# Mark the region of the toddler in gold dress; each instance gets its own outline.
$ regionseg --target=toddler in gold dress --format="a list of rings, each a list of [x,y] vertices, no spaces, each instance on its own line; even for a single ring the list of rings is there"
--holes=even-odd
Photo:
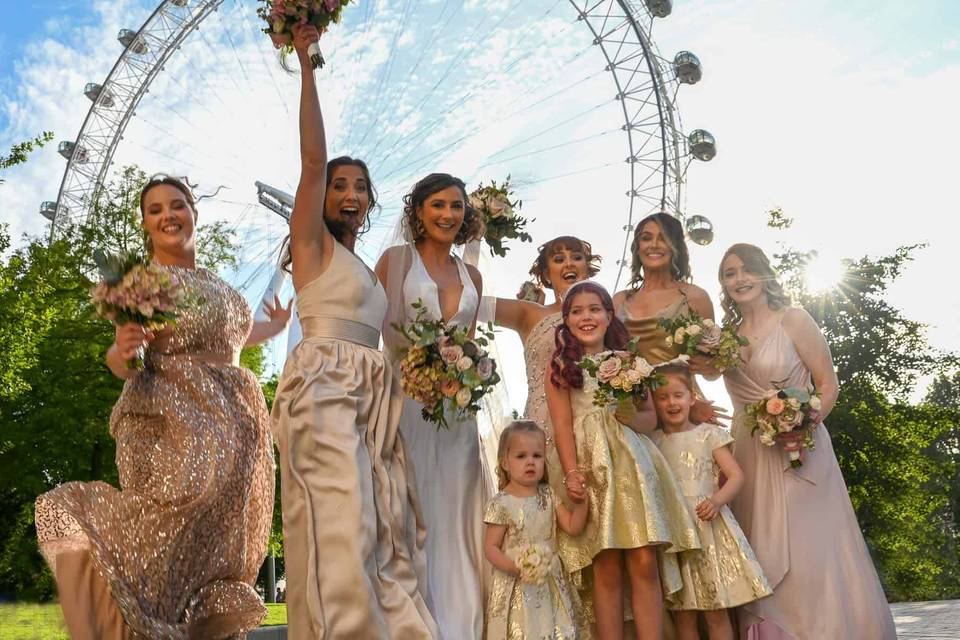
[[[557,525],[571,535],[578,535],[586,525],[587,503],[582,501],[569,510],[555,498],[545,476],[546,441],[544,431],[533,421],[515,421],[506,427],[499,438],[497,473],[500,491],[487,504],[484,516],[486,527],[484,542],[485,557],[495,568],[492,587],[488,598],[486,639],[491,640],[572,640],[585,638],[581,628],[583,621],[576,593],[561,566],[555,544]]]
[[[746,538],[728,506],[743,484],[743,474],[729,447],[733,439],[726,430],[706,422],[695,426],[689,420],[693,383],[689,369],[683,365],[667,365],[659,369],[668,382],[652,392],[660,428],[653,437],[673,471],[691,514],[696,521],[702,549],[683,552],[679,557],[683,586],[668,601],[668,608],[675,611],[679,640],[697,639],[697,612],[703,610],[711,640],[734,637],[727,609],[751,602],[770,594],[771,590]],[[719,487],[720,471],[726,477],[725,483]]]

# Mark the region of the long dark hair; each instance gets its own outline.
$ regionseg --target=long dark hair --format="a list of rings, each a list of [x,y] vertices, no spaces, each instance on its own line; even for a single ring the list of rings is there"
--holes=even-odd
[[[601,256],[594,254],[590,243],[573,236],[560,236],[545,243],[538,248],[538,256],[530,269],[529,273],[540,286],[549,289],[553,289],[552,284],[546,279],[544,275],[548,267],[548,262],[551,257],[564,249],[583,253],[587,263],[587,277],[592,278],[600,271]]]
[[[724,317],[723,322],[737,324],[742,318],[740,310],[734,301],[729,297],[723,284],[723,264],[729,255],[735,255],[742,261],[746,270],[756,275],[762,284],[769,308],[774,311],[791,306],[791,298],[784,290],[777,278],[777,274],[763,250],[754,245],[746,243],[739,243],[731,246],[724,254],[718,269],[718,279],[721,284],[720,304],[724,311]]]
[[[632,256],[630,288],[638,289],[644,279],[642,263],[638,252],[641,234],[645,225],[650,222],[655,222],[660,228],[671,251],[671,275],[674,280],[680,282],[690,282],[692,275],[689,260],[689,254],[684,235],[683,227],[679,220],[673,216],[663,212],[657,212],[642,219],[635,228],[631,249]]]
[[[333,180],[335,168],[346,166],[355,166],[361,169],[367,184],[369,202],[368,209],[364,214],[364,225],[355,234],[358,239],[371,229],[371,214],[378,208],[378,193],[371,179],[369,168],[366,163],[362,160],[348,156],[339,156],[328,161],[326,172],[326,186],[328,190]],[[289,249],[290,237],[289,234],[285,239],[281,249],[281,267],[291,274],[292,256]],[[343,243],[347,233],[347,228],[336,225],[331,225],[324,219],[327,228],[337,241]]]
[[[144,199],[145,195],[152,189],[160,185],[166,185],[174,187],[183,194],[194,216],[195,222],[198,215],[196,207],[196,201],[191,188],[187,180],[166,174],[162,173],[158,173],[149,178],[141,189],[138,200],[138,204],[141,214],[141,220],[145,219]],[[144,246],[148,255],[153,256],[153,245],[148,233],[144,230]]]
[[[470,205],[466,190],[466,185],[461,179],[446,173],[431,173],[416,183],[410,192],[403,197],[403,214],[409,227],[414,242],[422,238],[425,232],[422,222],[417,216],[417,212],[431,195],[450,187],[456,187],[461,191],[464,201],[464,219],[454,241],[455,245],[462,245],[472,240],[477,240],[483,237],[485,230],[484,222],[481,214]]]
[[[566,323],[574,298],[585,293],[594,293],[600,298],[602,306],[612,316],[604,336],[604,346],[608,349],[623,349],[630,339],[629,332],[621,320],[615,315],[612,298],[605,288],[593,281],[580,281],[571,287],[564,299],[562,307],[563,322],[556,328],[555,339],[556,348],[552,357],[550,381],[557,387],[581,389],[583,385],[583,373],[577,363],[584,357],[583,345],[572,333]]]

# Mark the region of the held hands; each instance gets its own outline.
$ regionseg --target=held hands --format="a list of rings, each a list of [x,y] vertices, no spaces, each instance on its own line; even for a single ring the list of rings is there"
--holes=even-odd
[[[719,513],[719,507],[713,502],[711,498],[706,498],[696,506],[695,511],[699,518],[704,521],[713,521]]]
[[[313,69],[308,48],[311,44],[319,42],[320,34],[316,27],[311,24],[302,24],[293,26],[293,45],[301,64],[301,68],[312,72]]]
[[[278,295],[275,296],[273,305],[266,301],[263,302],[263,309],[269,319],[269,323],[278,329],[278,333],[286,327],[290,319],[292,312],[293,299],[292,298],[286,307],[284,307]]]
[[[147,330],[141,325],[133,323],[129,323],[121,325],[115,327],[115,340],[114,345],[117,352],[123,360],[129,361],[135,358],[138,354],[139,350],[144,349],[154,340],[155,336],[153,332]]]
[[[587,497],[586,488],[586,479],[583,473],[577,469],[573,469],[566,474],[563,481],[567,495],[573,503],[582,503]]]

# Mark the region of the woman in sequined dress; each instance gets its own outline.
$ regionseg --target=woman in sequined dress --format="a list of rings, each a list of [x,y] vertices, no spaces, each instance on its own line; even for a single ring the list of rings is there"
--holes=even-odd
[[[544,306],[543,289],[538,289],[539,298],[536,302],[524,299],[522,289],[516,299],[484,297],[480,321],[486,321],[489,314],[496,324],[517,331],[523,344],[528,388],[524,417],[534,421],[546,431],[548,449],[553,446],[552,432],[544,394],[544,374],[549,357],[555,348],[554,339],[556,327],[562,322],[561,305],[566,291],[575,283],[595,276],[599,271],[600,256],[593,253],[590,243],[571,236],[559,236],[540,246],[537,257],[529,272],[536,284],[554,292],[555,301]],[[496,305],[493,313],[485,311],[489,304]]]
[[[178,179],[164,176],[150,180],[141,193],[142,223],[153,262],[171,270],[198,301],[182,314],[174,327],[154,335],[131,323],[118,328],[106,362],[115,375],[128,381],[111,415],[110,430],[115,439],[121,490],[102,482],[68,482],[37,498],[36,524],[40,548],[55,574],[63,614],[72,639],[104,640],[118,638],[238,638],[258,625],[267,612],[253,586],[264,556],[271,525],[274,490],[274,466],[267,411],[258,381],[250,371],[238,366],[240,348],[267,340],[284,328],[290,312],[279,304],[267,308],[270,321],[254,323],[245,299],[212,272],[196,267],[194,223],[197,215],[190,189]],[[125,363],[144,347],[145,370],[128,369]]]
[[[316,29],[309,25],[296,28],[294,44],[302,69],[300,107],[301,175],[290,223],[292,274],[303,338],[286,360],[273,407],[273,429],[280,455],[289,638],[293,640],[367,640],[383,638],[421,640],[436,637],[436,626],[422,596],[418,574],[425,574],[423,550],[425,532],[419,519],[411,470],[399,431],[403,395],[390,365],[379,348],[380,331],[387,306],[387,297],[377,276],[352,252],[371,206],[369,176],[361,162],[330,167],[316,83],[306,47],[320,39]]]

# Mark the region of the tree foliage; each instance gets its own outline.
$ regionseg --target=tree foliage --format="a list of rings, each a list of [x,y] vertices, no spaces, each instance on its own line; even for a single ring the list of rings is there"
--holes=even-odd
[[[142,249],[143,238],[139,222],[139,191],[147,176],[137,168],[127,167],[107,186],[87,221],[59,233],[55,242],[33,239],[0,262],[0,510],[8,516],[0,520],[0,593],[13,593],[20,599],[43,598],[52,595],[52,581],[36,549],[33,509],[35,497],[65,480],[103,480],[117,485],[114,442],[109,433],[109,416],[123,383],[111,375],[103,359],[114,337],[113,327],[93,314],[89,292],[94,283],[93,250]],[[218,224],[198,228],[198,263],[214,269],[232,266],[235,247],[232,235]],[[261,348],[244,350],[240,361],[260,376],[264,371],[264,356]],[[0,252],[10,245],[10,237],[0,228]]]
[[[54,137],[53,133],[49,131],[45,131],[31,140],[24,141],[13,145],[7,155],[0,156],[0,170],[7,169],[26,162],[30,153],[42,147]],[[4,179],[0,176],[0,185],[4,184]]]
[[[960,389],[960,374],[951,379],[941,374],[957,362],[957,356],[934,348],[927,342],[925,325],[910,319],[886,299],[889,287],[899,277],[921,245],[899,247],[893,254],[880,257],[863,256],[846,261],[846,274],[837,287],[825,293],[810,292],[805,285],[804,270],[817,253],[784,247],[773,257],[782,281],[797,303],[804,307],[823,329],[834,358],[841,387],[840,397],[827,423],[858,519],[889,597],[895,600],[921,600],[960,596],[960,561],[958,555],[957,506],[958,471],[957,440],[958,417],[956,392]],[[910,402],[920,378],[940,373],[925,402]],[[769,226],[788,230],[792,221],[779,210],[772,211]]]

